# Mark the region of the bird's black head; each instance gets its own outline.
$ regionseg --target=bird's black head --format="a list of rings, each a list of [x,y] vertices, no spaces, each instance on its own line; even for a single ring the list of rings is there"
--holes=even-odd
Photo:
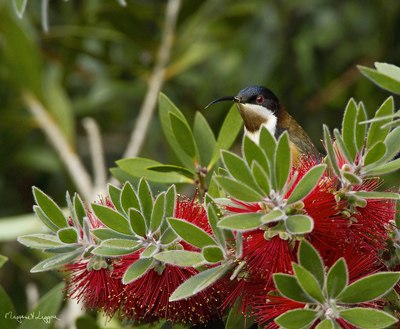
[[[264,107],[274,113],[278,112],[279,106],[279,100],[273,92],[267,88],[262,86],[250,86],[243,89],[239,92],[237,96],[230,96],[219,98],[215,100],[206,106],[206,108],[215,103],[222,101],[233,101],[239,104],[249,104],[258,105]]]
[[[235,98],[235,102],[242,104],[250,104],[259,105],[264,107],[274,113],[276,113],[279,108],[279,101],[276,95],[272,91],[265,87],[261,86],[249,86],[249,87],[242,89]]]

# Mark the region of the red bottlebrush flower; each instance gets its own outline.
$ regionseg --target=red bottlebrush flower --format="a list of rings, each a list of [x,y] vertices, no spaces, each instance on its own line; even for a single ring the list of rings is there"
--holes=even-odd
[[[125,286],[122,295],[122,307],[120,313],[121,317],[131,320],[150,322],[154,322],[160,319],[172,320],[172,322],[191,323],[204,323],[217,315],[222,292],[225,289],[217,284],[199,293],[192,297],[177,301],[169,302],[169,298],[175,289],[185,281],[199,272],[192,268],[181,268],[176,266],[156,264],[161,268],[148,270],[143,276]],[[116,264],[113,274],[117,278],[121,279],[127,268],[139,258],[139,252],[122,258],[120,262]]]
[[[170,303],[169,298],[174,291],[185,281],[198,273],[196,269],[188,267],[183,268],[155,261],[155,267],[148,270],[145,274],[129,284],[125,285],[121,295],[122,301],[122,305],[120,311],[120,316],[124,319],[148,322],[154,322],[160,319],[170,320],[173,322],[190,323],[194,324],[199,323],[204,323],[213,318],[218,317],[218,308],[223,294],[226,289],[217,282],[210,287],[192,297]],[[184,219],[211,234],[212,230],[208,222],[206,213],[203,207],[194,199],[178,198],[175,205],[174,217]],[[128,267],[139,259],[141,251],[139,251],[121,258],[114,266],[113,276],[117,279],[121,280]],[[181,240],[178,244],[185,250],[195,251],[199,249]]]
[[[120,293],[123,291],[123,285],[121,280],[113,278],[111,274],[112,271],[108,268],[103,267],[99,269],[88,269],[89,260],[87,258],[76,263],[63,266],[63,271],[67,271],[70,272],[67,279],[68,283],[65,289],[68,291],[68,297],[82,302],[84,307],[87,308],[101,310],[105,313],[107,317],[111,318],[119,308],[121,303]]]

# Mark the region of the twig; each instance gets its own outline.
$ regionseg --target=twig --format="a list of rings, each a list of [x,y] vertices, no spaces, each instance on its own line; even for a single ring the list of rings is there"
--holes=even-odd
[[[40,127],[44,132],[48,138],[49,141],[57,152],[61,160],[64,164],[70,176],[76,187],[78,192],[84,200],[91,200],[93,188],[93,185],[89,174],[75,151],[73,146],[69,144],[59,127],[42,104],[31,94],[27,92],[23,92],[23,98],[28,108],[36,119]]]
[[[105,192],[106,188],[107,174],[104,154],[102,142],[100,129],[97,123],[93,118],[87,117],[82,120],[82,124],[86,131],[88,138],[89,145],[89,149],[91,157],[93,172],[93,177],[94,184],[93,188],[92,197],[95,198],[97,194]]]
[[[165,69],[168,63],[172,46],[176,24],[181,3],[181,0],[169,0],[167,6],[162,38],[161,44],[158,52],[157,61],[153,71],[148,90],[140,110],[140,112],[136,122],[135,128],[131,135],[127,148],[122,158],[134,157],[138,155],[143,144],[150,122],[153,113],[157,103],[158,95],[161,89],[165,79]]]

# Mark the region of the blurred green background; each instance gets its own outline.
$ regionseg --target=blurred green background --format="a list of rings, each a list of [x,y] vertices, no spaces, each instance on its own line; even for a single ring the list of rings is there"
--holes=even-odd
[[[91,167],[87,139],[81,120],[86,117],[93,117],[100,126],[106,158],[107,167],[115,167],[114,162],[122,157],[146,92],[162,35],[167,1],[157,0],[127,0],[127,6],[122,6],[116,0],[50,1],[47,12],[49,31],[43,32],[41,1],[29,1],[23,19],[18,18],[11,1],[0,0],[0,221],[10,223],[10,216],[30,214],[34,203],[31,187],[36,185],[65,207],[65,191],[75,192],[76,188],[59,158],[34,118],[27,109],[22,97],[24,91],[29,90],[46,103],[63,128],[65,134],[90,171]],[[230,106],[217,105],[204,111],[205,105],[219,97],[233,95],[248,85],[261,84],[273,90],[286,108],[301,124],[322,151],[322,122],[331,128],[340,127],[344,108],[351,97],[364,102],[370,117],[390,94],[378,88],[358,72],[356,65],[372,66],[375,61],[400,65],[400,2],[380,0],[270,0],[232,1],[217,0],[199,1],[183,0],[181,6],[165,82],[161,90],[179,107],[191,123],[196,111],[202,111],[216,134]],[[13,241],[4,241],[11,226],[3,226],[0,252],[11,259],[2,269],[0,283],[12,297],[19,314],[27,310],[25,286],[29,282],[36,283],[41,293],[49,290],[59,280],[56,273],[30,274],[29,270],[42,257]],[[155,112],[140,156],[166,163],[177,163],[168,147]],[[399,175],[391,175],[390,185],[399,186]]]

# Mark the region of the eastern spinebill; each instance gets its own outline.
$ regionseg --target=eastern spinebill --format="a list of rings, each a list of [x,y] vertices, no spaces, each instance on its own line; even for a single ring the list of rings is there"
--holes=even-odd
[[[237,105],[245,126],[245,134],[258,145],[261,128],[264,125],[276,139],[286,130],[289,135],[293,164],[295,164],[301,156],[309,154],[313,156],[318,154],[318,152],[307,134],[294,118],[286,111],[275,94],[267,88],[262,86],[250,86],[240,91],[237,96],[230,96],[219,98],[210,103],[206,108],[215,103],[222,101],[234,101]]]

